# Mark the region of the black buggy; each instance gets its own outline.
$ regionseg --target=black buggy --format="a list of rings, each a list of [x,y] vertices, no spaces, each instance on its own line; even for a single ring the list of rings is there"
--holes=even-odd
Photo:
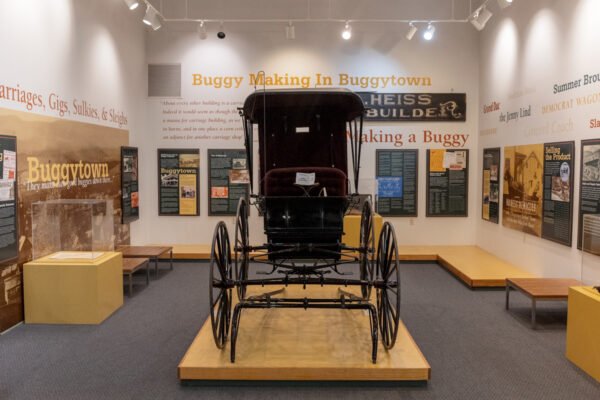
[[[356,194],[348,195],[348,140],[350,142],[355,194],[358,190],[364,105],[359,96],[347,89],[301,90],[272,90],[258,91],[248,96],[240,113],[243,121],[247,159],[252,194],[251,201],[263,216],[267,243],[259,246],[250,245],[248,223],[249,204],[243,197],[238,202],[233,247],[230,241],[225,223],[221,221],[216,226],[212,242],[210,269],[210,316],[214,338],[218,348],[223,348],[231,331],[231,362],[235,361],[236,340],[242,311],[248,308],[332,308],[367,310],[370,316],[373,364],[377,357],[378,331],[385,349],[393,348],[397,336],[400,314],[400,281],[396,238],[393,227],[389,222],[384,222],[375,250],[373,209],[370,200],[362,201],[359,247],[348,247],[342,241],[344,216],[348,210],[355,207],[360,197]],[[288,298],[280,296],[286,285],[338,285],[338,298]],[[258,149],[260,165],[259,194],[254,196],[252,160],[254,123],[258,125]],[[251,285],[276,285],[284,288],[247,297],[246,290]],[[256,271],[256,279],[249,274],[249,263],[269,265],[268,271]],[[348,264],[359,265],[358,275],[342,270]],[[370,300],[372,288],[376,290],[376,307]],[[233,288],[238,296],[232,315]],[[343,289],[351,286],[361,289],[351,293]]]

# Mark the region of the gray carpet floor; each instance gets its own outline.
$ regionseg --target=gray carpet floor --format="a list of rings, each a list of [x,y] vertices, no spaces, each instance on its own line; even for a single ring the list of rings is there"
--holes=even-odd
[[[504,292],[500,290],[471,290],[436,264],[402,264],[402,318],[431,366],[431,379],[426,386],[404,386],[368,383],[287,383],[213,384],[198,386],[182,386],[177,378],[177,366],[208,314],[207,295],[207,263],[177,263],[173,271],[166,270],[146,288],[141,277],[132,298],[126,298],[124,306],[99,326],[21,325],[0,337],[0,399],[238,399],[370,399],[600,399],[600,384],[565,359],[566,321],[566,304],[557,302],[541,303],[538,314],[539,328],[535,331],[529,328],[529,301],[517,292],[511,295],[511,312],[504,311]]]

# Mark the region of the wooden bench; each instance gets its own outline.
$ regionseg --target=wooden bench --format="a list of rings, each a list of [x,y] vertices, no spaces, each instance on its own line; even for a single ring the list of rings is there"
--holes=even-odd
[[[145,267],[146,271],[146,285],[150,284],[149,283],[149,258],[123,258],[123,276],[128,276],[129,280],[129,291],[128,296],[131,297],[133,288],[132,277],[133,273],[142,268]]]
[[[531,320],[532,328],[535,328],[536,320],[536,305],[537,301],[544,301],[561,300],[566,301],[568,298],[569,287],[576,286],[581,286],[581,282],[574,279],[562,278],[506,278],[506,301],[505,308],[509,310],[509,296],[511,288],[519,291],[532,299]]]
[[[116,251],[123,253],[123,258],[148,258],[154,260],[155,270],[155,276],[158,277],[158,261],[160,256],[166,253],[170,254],[169,255],[170,263],[170,269],[173,269],[173,250],[171,246],[137,246],[125,245],[117,247]]]

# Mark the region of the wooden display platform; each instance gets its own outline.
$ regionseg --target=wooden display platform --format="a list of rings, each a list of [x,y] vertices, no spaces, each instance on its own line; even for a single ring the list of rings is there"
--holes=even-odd
[[[399,259],[404,260],[428,260],[437,262],[471,287],[505,287],[507,278],[535,278],[534,275],[485,251],[477,246],[399,246]]]
[[[405,326],[401,322],[396,345],[388,352],[379,344],[377,364],[371,363],[371,340],[368,315],[361,310],[291,309],[247,309],[242,312],[236,350],[236,362],[231,364],[229,344],[222,350],[217,349],[213,339],[210,320],[206,320],[178,367],[178,378],[185,381],[194,380],[206,381],[225,380],[284,381],[294,380],[319,381],[426,381],[430,379],[430,367]],[[337,298],[337,287],[309,287],[305,290],[298,286],[289,286],[284,292],[286,296],[307,297],[329,296]],[[265,290],[257,287],[257,293]]]
[[[437,262],[471,287],[505,287],[507,278],[535,278],[536,276],[483,250],[477,246],[399,246],[399,259],[406,261],[432,261]],[[173,247],[173,259],[210,260],[210,245],[204,245],[168,245]],[[169,254],[165,253],[160,259],[169,259]]]

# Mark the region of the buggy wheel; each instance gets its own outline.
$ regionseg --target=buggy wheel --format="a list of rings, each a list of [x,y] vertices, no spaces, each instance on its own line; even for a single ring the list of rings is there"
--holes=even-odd
[[[360,272],[360,279],[363,280],[373,281],[373,268],[372,255],[375,248],[374,239],[375,235],[374,226],[374,216],[372,206],[370,201],[368,198],[363,205],[361,218],[360,233],[359,246],[361,250],[359,254]],[[367,299],[370,297],[371,285],[361,284],[361,293],[363,298]]]
[[[222,348],[225,346],[228,336],[231,319],[232,293],[231,288],[231,277],[232,273],[231,262],[231,249],[227,229],[224,222],[222,221],[216,225],[214,232],[211,249],[210,274],[210,288],[209,292],[210,300],[210,314],[213,336],[217,347]]]
[[[248,248],[249,242],[248,213],[248,204],[245,198],[241,197],[239,200],[237,209],[234,241],[235,271],[236,275],[238,300],[244,299],[246,291],[247,285],[239,282],[248,280],[249,258],[249,252]]]
[[[379,328],[382,342],[385,348],[389,349],[393,347],[397,336],[400,317],[400,278],[396,237],[393,227],[389,222],[385,222],[379,237],[379,242],[377,252],[377,272],[380,279],[377,283],[377,312]]]

